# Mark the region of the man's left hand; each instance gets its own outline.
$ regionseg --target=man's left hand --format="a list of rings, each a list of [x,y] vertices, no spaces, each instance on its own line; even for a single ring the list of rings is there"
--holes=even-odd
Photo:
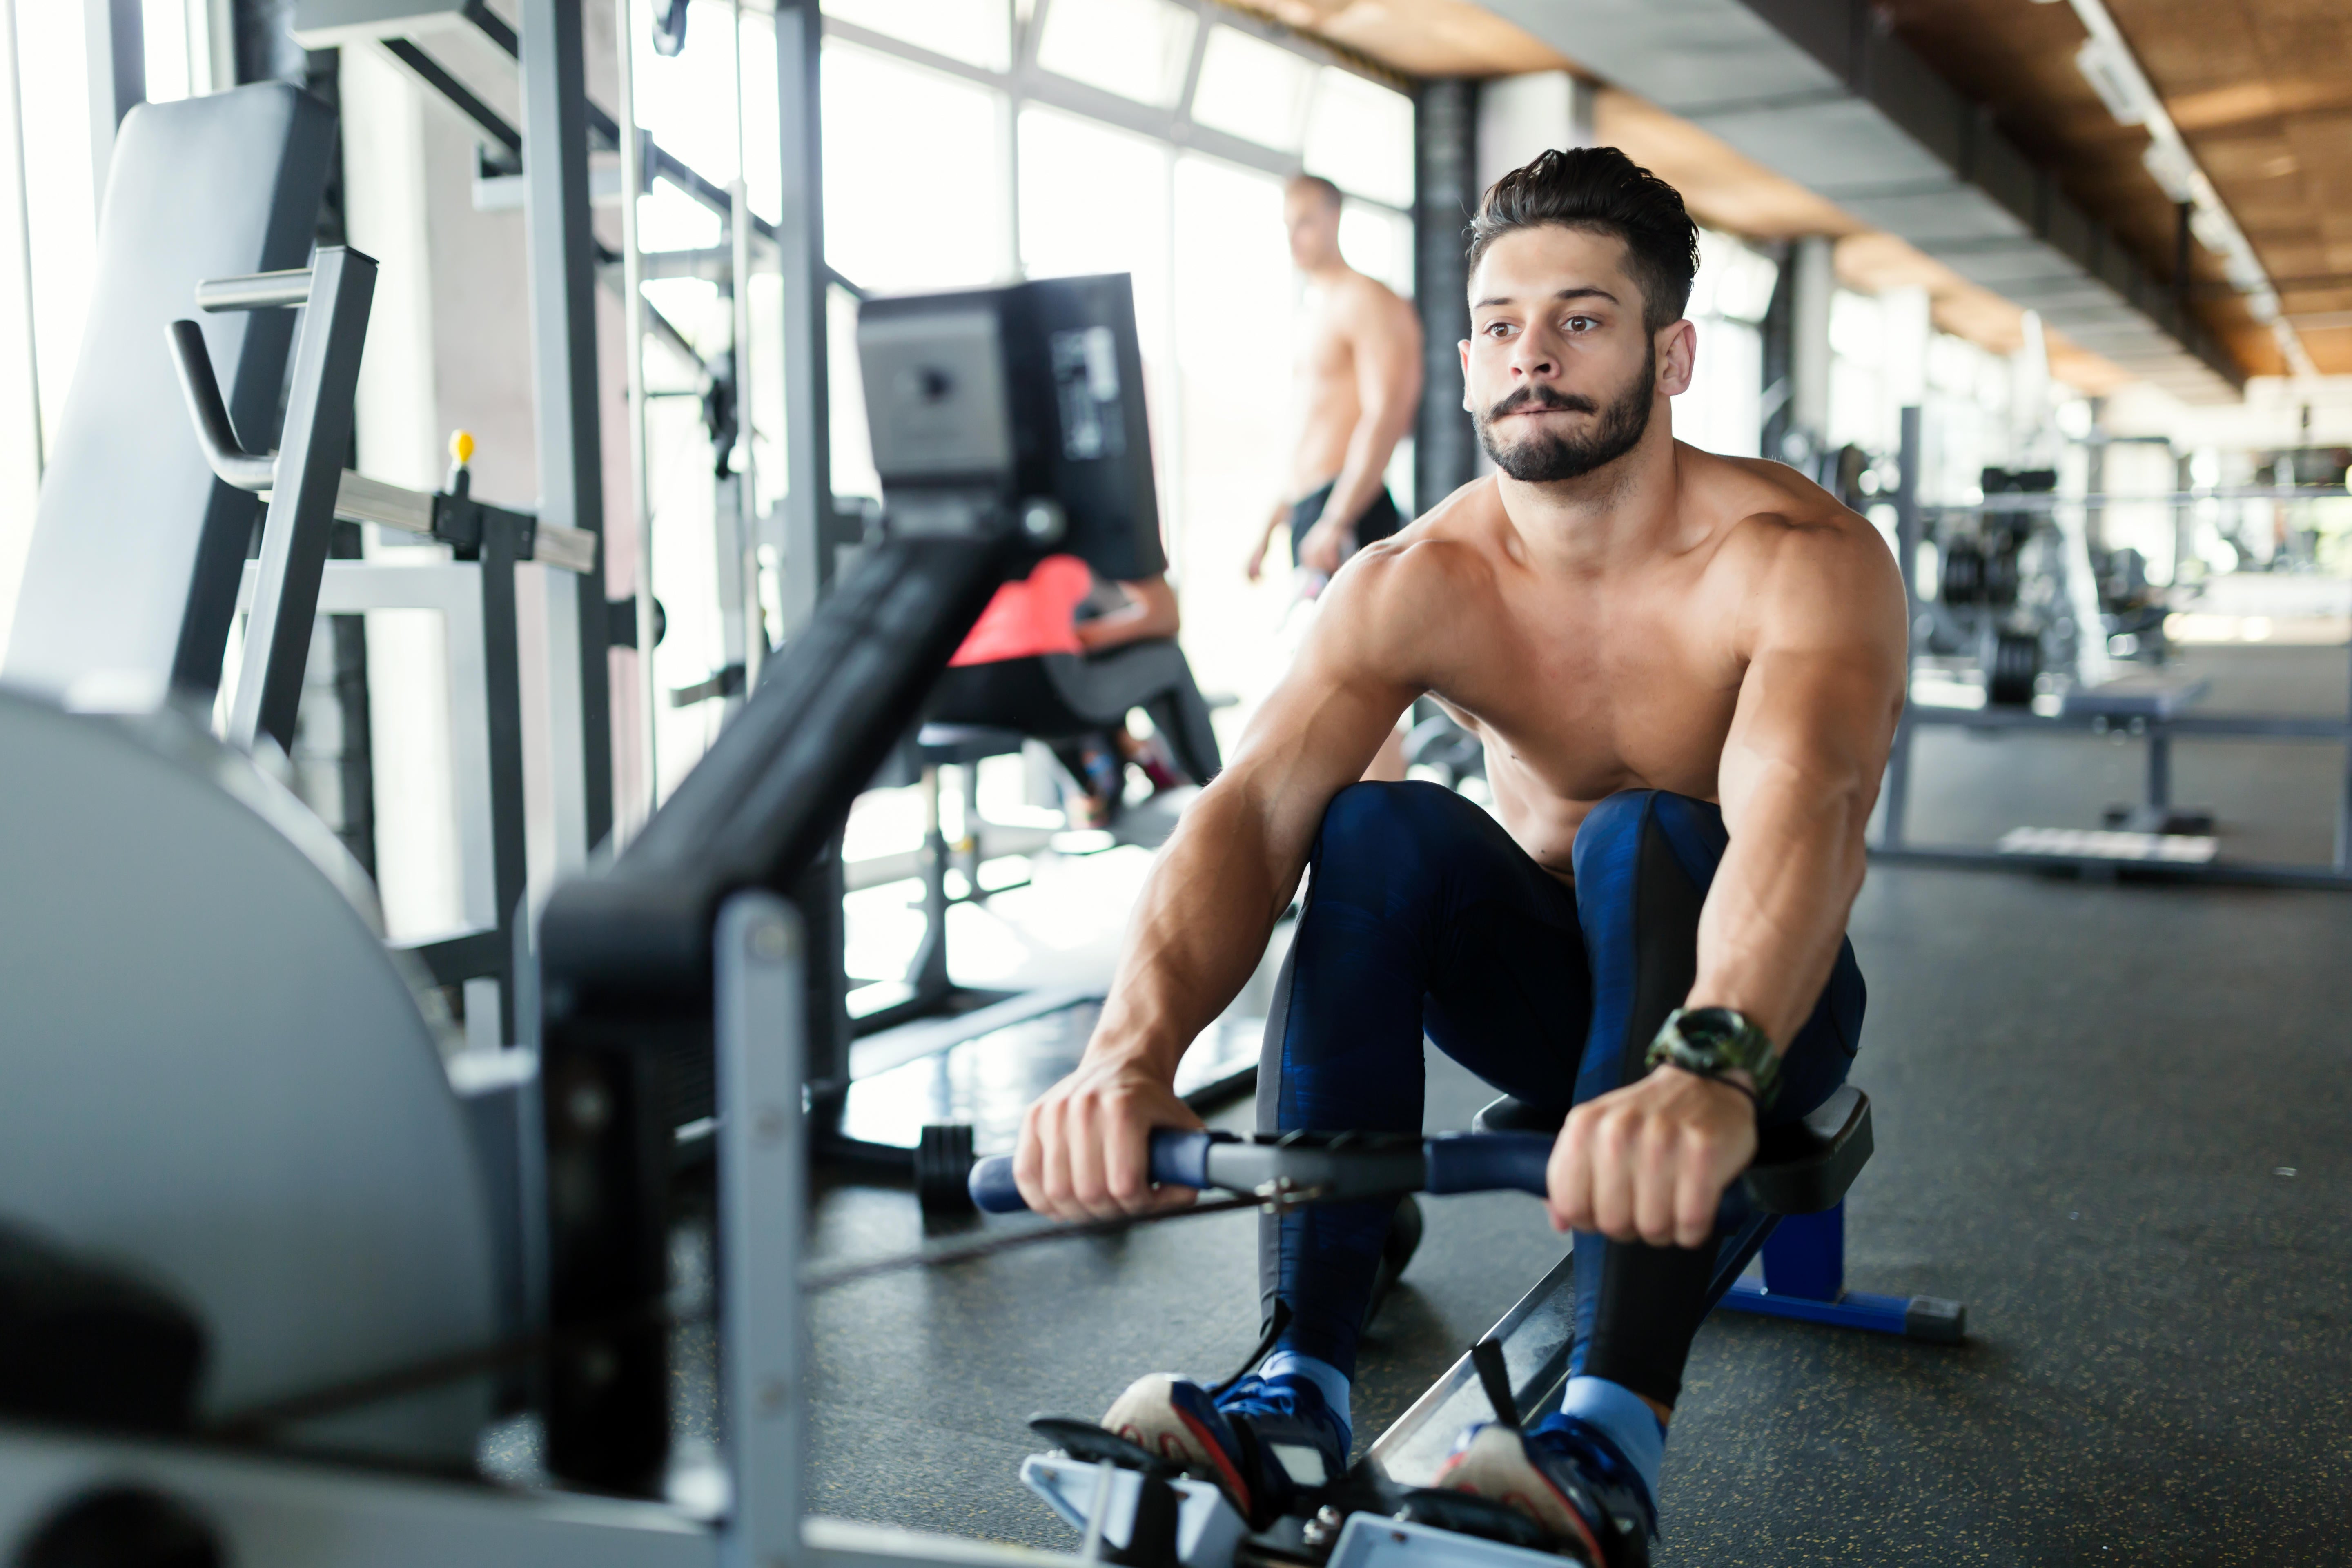
[[[1345,531],[1326,520],[1318,521],[1302,538],[1297,563],[1328,576],[1335,574],[1340,566]]]
[[[1613,1240],[1697,1247],[1713,1240],[1718,1204],[1726,1188],[1751,1162],[1758,1148],[1754,1105],[1738,1088],[1663,1066],[1643,1079],[1575,1108],[1564,1124],[1549,1162],[1547,1207],[1555,1230],[1597,1231]]]

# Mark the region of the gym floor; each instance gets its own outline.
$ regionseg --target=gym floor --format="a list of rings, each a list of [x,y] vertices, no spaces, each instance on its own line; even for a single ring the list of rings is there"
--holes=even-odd
[[[2019,874],[1874,867],[1851,922],[1872,1001],[1855,1079],[1874,1099],[1878,1152],[1849,1199],[1848,1279],[1855,1288],[1965,1300],[1969,1338],[1952,1348],[1720,1314],[1701,1331],[1667,1452],[1661,1564],[1764,1565],[1832,1562],[2297,1563],[2339,1561],[2352,1522],[2352,1151],[2350,897],[2328,892],[2093,883]],[[1255,1339],[1254,1218],[1226,1215],[1009,1253],[971,1266],[875,1278],[819,1298],[815,1507],[827,1514],[1066,1549],[1076,1538],[1014,1479],[1032,1412],[1097,1415],[1133,1375],[1158,1369],[1223,1376]],[[1523,1196],[1431,1200],[1427,1241],[1369,1339],[1355,1413],[1361,1447],[1557,1259],[1559,1244]],[[1912,830],[1916,839],[1987,843],[2010,826],[2095,826],[2100,805],[2135,794],[2139,749],[2086,739],[1985,741],[1943,732],[1922,742]],[[2315,860],[2327,852],[2338,756],[2323,746],[2179,746],[2176,798],[2218,809],[2226,855]],[[2344,649],[2228,648],[2189,656],[2217,678],[2213,708],[2343,711]],[[926,1239],[905,1192],[836,1185],[822,1202],[817,1246],[824,1262],[889,1253]],[[1458,1129],[1492,1091],[1432,1053],[1428,1125]],[[1084,880],[1132,889],[1130,849],[1038,896],[1066,911]],[[1014,898],[971,916],[1018,921]]]

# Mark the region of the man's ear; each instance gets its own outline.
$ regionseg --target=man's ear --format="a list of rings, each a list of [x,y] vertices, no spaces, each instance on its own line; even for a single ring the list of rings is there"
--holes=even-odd
[[[1474,412],[1468,389],[1467,381],[1469,360],[1472,344],[1469,340],[1461,340],[1457,346],[1464,380],[1464,395],[1462,406],[1465,412]]]
[[[1694,323],[1686,319],[1678,321],[1661,331],[1657,341],[1659,390],[1670,397],[1686,391],[1691,384],[1696,364],[1696,331]]]

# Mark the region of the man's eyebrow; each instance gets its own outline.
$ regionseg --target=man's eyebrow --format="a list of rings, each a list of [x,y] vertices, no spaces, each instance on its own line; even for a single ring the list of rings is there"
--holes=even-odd
[[[1621,303],[1614,295],[1596,286],[1583,286],[1560,289],[1552,296],[1554,301],[1560,302],[1587,298],[1598,299],[1615,304]],[[1475,301],[1473,306],[1474,310],[1496,306],[1507,306],[1516,302],[1511,297],[1490,297]]]

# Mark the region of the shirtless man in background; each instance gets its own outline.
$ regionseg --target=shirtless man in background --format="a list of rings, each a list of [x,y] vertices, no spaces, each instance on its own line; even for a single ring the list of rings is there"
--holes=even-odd
[[[1609,147],[1546,153],[1490,189],[1471,228],[1471,340],[1460,344],[1466,403],[1499,472],[1467,485],[1391,541],[1369,545],[1336,574],[1300,660],[1260,711],[1234,759],[1185,815],[1145,888],[1111,991],[1080,1066],[1025,1116],[1014,1175],[1031,1208],[1066,1218],[1146,1212],[1193,1199],[1149,1181],[1149,1133],[1201,1124],[1171,1089],[1179,1059],[1250,977],[1304,870],[1313,871],[1268,1034],[1258,1102],[1268,1129],[1422,1131],[1423,1037],[1535,1111],[1565,1115],[1548,1173],[1550,1223],[1573,1232],[1579,1327],[1562,1408],[1522,1433],[1490,1424],[1465,1433],[1438,1483],[1505,1501],[1535,1516],[1572,1559],[1613,1568],[1646,1563],[1666,1429],[1729,1214],[1719,1206],[1767,1130],[1818,1108],[1843,1079],[1858,1041],[1864,992],[1843,927],[1865,871],[1864,833],[1903,700],[1906,609],[1895,564],[1874,527],[1780,464],[1706,455],[1673,439],[1670,399],[1689,385],[1697,342],[1684,312],[1696,267],[1696,234],[1676,192]],[[1216,1477],[1255,1524],[1349,1459],[1354,1362],[1394,1206],[1385,1201],[1297,1208],[1267,1222],[1261,1301],[1281,1331],[1252,1374],[1213,1388],[1171,1373],[1143,1377],[1116,1401],[1103,1424]],[[1485,739],[1496,816],[1430,783],[1356,783],[1401,712],[1428,692]]]
[[[1343,562],[1365,546],[1393,535],[1405,521],[1385,485],[1385,471],[1396,446],[1413,424],[1423,386],[1423,335],[1414,309],[1385,286],[1348,266],[1338,244],[1342,195],[1331,181],[1301,174],[1285,187],[1285,220],[1293,263],[1310,283],[1309,313],[1296,363],[1299,418],[1286,495],[1270,514],[1246,563],[1248,580],[1258,581],[1274,534],[1287,524],[1294,564],[1303,576],[1300,597],[1314,598]],[[1404,777],[1402,740],[1384,741],[1365,776],[1380,780]]]
[[[1359,548],[1394,534],[1404,523],[1383,480],[1394,447],[1413,424],[1423,384],[1423,335],[1413,308],[1381,283],[1349,268],[1339,248],[1341,193],[1327,179],[1299,174],[1286,188],[1285,218],[1293,262],[1311,285],[1310,314],[1295,369],[1301,408],[1286,498],[1272,512],[1247,563],[1249,579],[1258,579],[1274,533],[1288,524],[1295,563],[1328,579]]]

